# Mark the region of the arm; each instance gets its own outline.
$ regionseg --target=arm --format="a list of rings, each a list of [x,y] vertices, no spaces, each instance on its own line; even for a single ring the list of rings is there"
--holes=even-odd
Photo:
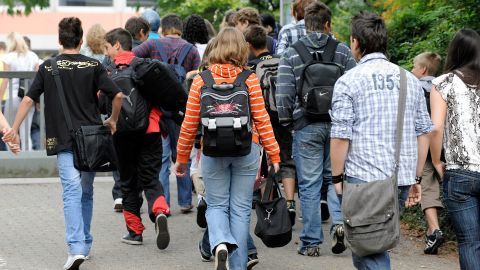
[[[18,131],[20,126],[28,113],[30,109],[34,104],[34,103],[33,99],[28,96],[25,96],[22,100],[17,111],[17,112],[14,123],[11,129],[7,130],[3,136],[3,140],[8,143],[17,144],[21,143],[19,141]]]
[[[282,28],[280,31],[278,38],[278,41],[276,49],[276,54],[281,55],[283,54],[288,47],[288,43],[287,38],[286,31]]]
[[[350,142],[348,139],[332,138],[330,143],[330,147],[331,151],[330,150],[332,176],[340,175],[344,173],[344,168],[349,148]],[[335,189],[338,195],[343,193],[343,183],[335,183]]]
[[[6,119],[0,110],[0,131],[4,131],[6,129],[10,129],[10,127]]]
[[[133,53],[138,57],[143,58],[149,58],[151,57],[150,52],[150,44],[155,41],[153,40],[148,40],[144,42],[136,47],[132,49]]]
[[[442,178],[443,176],[444,166],[440,159],[442,148],[443,137],[444,129],[444,125],[446,117],[447,111],[447,104],[438,91],[435,86],[432,89],[430,97],[431,111],[432,119],[434,127],[430,140],[430,149],[432,158],[432,162],[435,168]]]
[[[287,58],[289,50],[281,59],[279,65],[277,81],[277,86],[275,96],[279,119],[280,123],[287,126],[293,124],[293,112],[295,103],[296,95],[296,84],[295,75],[293,71],[293,66],[291,62],[292,61]]]
[[[123,93],[122,92],[118,92],[115,96],[112,101],[112,113],[110,117],[104,121],[104,125],[109,127],[113,135],[116,131],[116,124],[118,121],[118,119],[120,112],[122,104]]]
[[[4,78],[0,86],[0,100],[2,100],[4,96],[7,86],[9,80],[6,78]],[[3,71],[9,71],[9,65],[4,62],[4,67]],[[1,110],[1,105],[0,108]]]

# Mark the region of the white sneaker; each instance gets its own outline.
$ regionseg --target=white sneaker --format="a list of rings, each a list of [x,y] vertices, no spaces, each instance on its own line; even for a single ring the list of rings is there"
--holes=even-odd
[[[123,200],[122,198],[118,198],[114,200],[114,211],[117,212],[122,212],[123,210],[123,203],[122,205]]]
[[[66,262],[63,268],[66,270],[78,270],[80,265],[85,261],[85,256],[83,255],[68,255],[67,261]]]
[[[229,269],[228,262],[228,252],[227,248],[225,244],[219,244],[216,249],[215,254],[215,269],[218,270],[227,270]]]

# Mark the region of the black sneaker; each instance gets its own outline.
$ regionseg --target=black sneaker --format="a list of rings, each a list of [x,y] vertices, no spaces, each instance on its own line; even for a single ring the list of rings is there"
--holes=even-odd
[[[253,267],[259,263],[259,260],[257,254],[250,254],[249,256],[248,254],[247,270],[249,270],[253,269]]]
[[[196,220],[197,224],[200,228],[205,228],[207,227],[206,214],[207,206],[206,202],[203,197],[199,200],[197,208],[197,216]]]
[[[322,222],[326,222],[328,221],[330,217],[327,201],[323,200],[321,200],[321,216]]]
[[[141,234],[136,234],[132,232],[129,232],[129,233],[122,237],[121,241],[124,243],[132,245],[142,245],[143,241],[143,238]]]
[[[159,214],[156,218],[155,222],[156,238],[157,247],[162,250],[168,247],[170,239],[168,228],[167,217],[163,214]]]
[[[345,251],[346,249],[346,247],[344,241],[344,228],[342,224],[338,224],[334,226],[334,230],[332,238],[332,252],[335,254],[339,254]]]
[[[427,235],[425,240],[426,244],[424,251],[425,254],[438,254],[438,248],[442,245],[445,240],[442,231],[438,229],[436,229],[431,235]]]
[[[287,208],[289,212],[289,217],[291,222],[292,228],[295,224],[296,212],[296,205],[294,200],[288,200],[287,203]]]
[[[208,253],[203,250],[201,244],[201,240],[198,244],[199,252],[200,250],[201,260],[204,262],[208,262],[212,261],[213,257],[212,255]]]

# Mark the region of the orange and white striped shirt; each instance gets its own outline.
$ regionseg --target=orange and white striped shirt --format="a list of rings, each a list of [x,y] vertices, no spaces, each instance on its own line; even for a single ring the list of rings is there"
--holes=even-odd
[[[259,81],[256,75],[253,72],[246,81],[249,93],[250,107],[253,134],[252,139],[255,143],[261,143],[268,155],[272,163],[280,163],[280,158],[279,154],[280,150],[278,144],[275,139],[269,116],[265,108],[264,101]],[[194,78],[190,91],[187,104],[185,117],[181,127],[180,137],[177,146],[177,161],[180,163],[188,163],[191,151],[195,138],[200,120],[200,102],[201,88],[204,84],[200,75]],[[227,83],[233,83],[238,75],[244,70],[242,68],[229,64],[215,64],[208,68],[212,73],[214,79],[216,84]]]

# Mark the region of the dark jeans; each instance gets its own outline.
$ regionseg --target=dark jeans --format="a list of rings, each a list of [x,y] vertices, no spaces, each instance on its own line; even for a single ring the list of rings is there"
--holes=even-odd
[[[126,134],[115,134],[114,141],[117,153],[119,164],[119,169],[121,180],[121,186],[123,197],[124,215],[128,218],[124,211],[127,211],[130,215],[130,220],[135,219],[136,223],[140,218],[140,213],[141,201],[138,195],[140,191],[139,184],[143,187],[148,204],[148,210],[151,221],[154,221],[155,216],[159,214],[158,207],[165,207],[158,199],[164,195],[163,187],[157,179],[161,167],[162,147],[161,137],[160,133],[143,134],[143,133]],[[129,224],[127,219],[127,226],[130,228]],[[139,219],[131,216],[134,215]]]
[[[114,185],[112,189],[112,194],[113,200],[115,200],[123,197],[123,195],[121,189],[121,185],[120,174],[118,170],[112,172],[114,181]]]
[[[443,194],[448,213],[451,219],[458,242],[460,265],[462,270],[480,269],[480,173],[466,170],[447,170],[444,175],[443,186],[444,193]]]

